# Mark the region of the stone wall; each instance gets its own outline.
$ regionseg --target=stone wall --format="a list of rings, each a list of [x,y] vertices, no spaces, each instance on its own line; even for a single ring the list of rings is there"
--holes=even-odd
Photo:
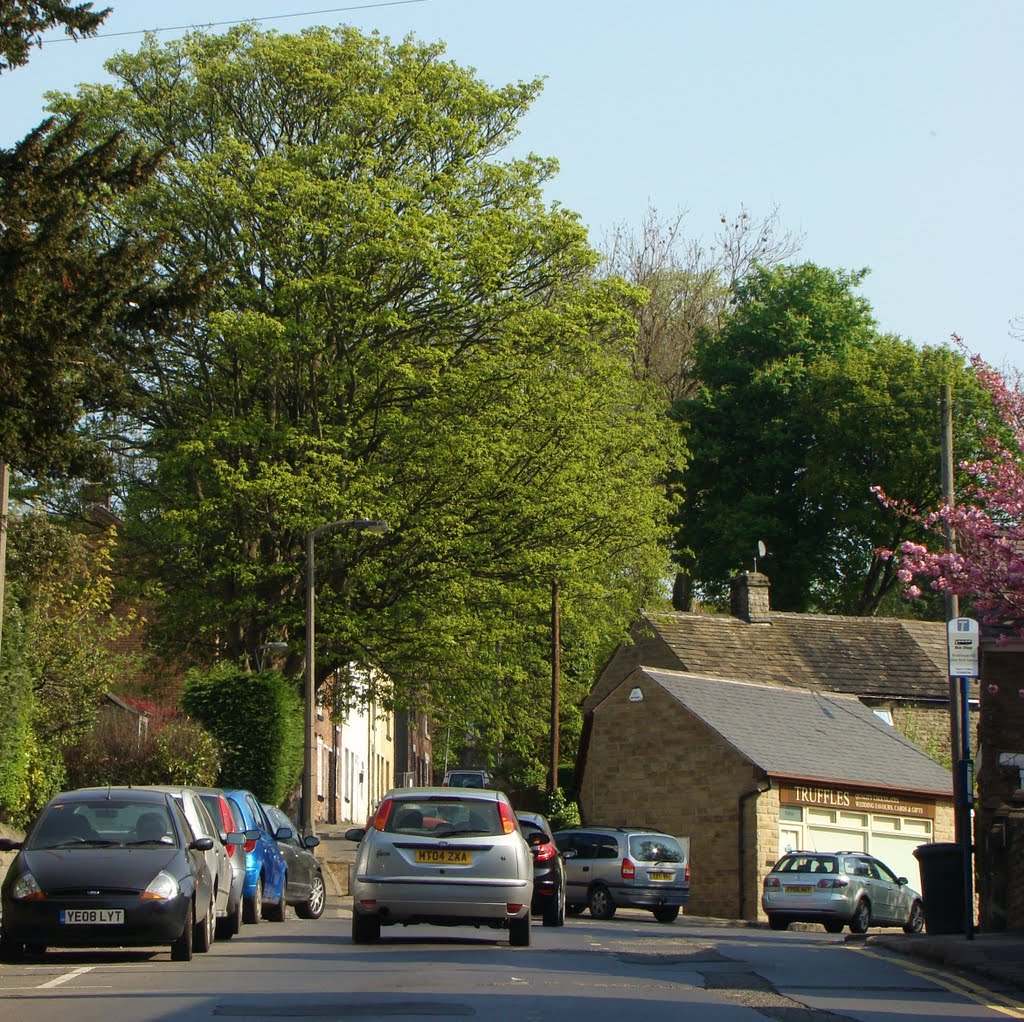
[[[7,838],[20,841],[24,838],[24,834],[0,822],[0,838]],[[6,874],[9,866],[17,852],[0,852],[0,881]]]

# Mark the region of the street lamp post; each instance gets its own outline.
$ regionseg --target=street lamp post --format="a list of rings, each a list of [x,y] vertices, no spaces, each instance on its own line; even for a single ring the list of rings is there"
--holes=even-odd
[[[315,833],[313,805],[314,792],[316,696],[315,689],[315,574],[314,559],[315,541],[318,536],[351,528],[378,534],[386,533],[389,528],[388,523],[376,520],[353,519],[333,522],[318,527],[306,535],[306,624],[305,651],[304,702],[304,763],[301,798],[303,834],[310,835]]]

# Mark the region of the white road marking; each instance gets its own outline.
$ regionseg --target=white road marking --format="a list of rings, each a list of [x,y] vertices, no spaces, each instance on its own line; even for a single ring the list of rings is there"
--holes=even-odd
[[[43,983],[36,988],[39,989],[45,989],[59,986],[69,981],[92,971],[94,967],[82,967]]]

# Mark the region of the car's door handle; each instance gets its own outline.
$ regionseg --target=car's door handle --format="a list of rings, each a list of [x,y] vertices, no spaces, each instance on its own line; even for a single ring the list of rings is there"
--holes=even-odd
[[[582,868],[582,872],[588,872],[590,868],[585,866],[583,867]]]

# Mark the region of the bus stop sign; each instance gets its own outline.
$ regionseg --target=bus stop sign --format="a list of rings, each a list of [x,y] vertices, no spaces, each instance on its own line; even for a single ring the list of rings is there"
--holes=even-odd
[[[978,621],[970,618],[957,618],[949,621],[947,627],[947,635],[949,670],[950,676],[976,678],[979,674],[979,654],[980,638]]]

